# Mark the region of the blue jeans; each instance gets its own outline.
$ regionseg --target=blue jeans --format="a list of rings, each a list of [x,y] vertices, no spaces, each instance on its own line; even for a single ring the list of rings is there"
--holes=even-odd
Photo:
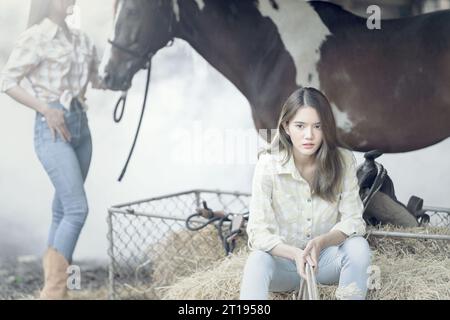
[[[58,133],[54,142],[51,132],[42,114],[36,113],[34,144],[36,153],[48,175],[55,189],[52,207],[53,216],[48,238],[48,246],[57,250],[71,263],[74,250],[88,213],[88,204],[84,187],[84,182],[87,176],[90,164],[92,152],[92,142],[86,114],[83,110],[78,100],[74,99],[71,104],[70,111],[66,110],[59,102],[50,103],[49,107],[63,110],[66,125],[71,134],[71,141],[65,142]]]
[[[371,259],[371,254],[369,246],[365,238],[357,236],[346,239],[341,245],[329,247],[321,251],[319,258],[319,269],[316,275],[317,283],[329,285],[339,283],[339,287],[336,293],[341,292],[340,299],[365,299],[367,291],[368,269]],[[241,286],[240,299],[245,300],[267,300],[269,292],[290,292],[295,290],[299,290],[300,282],[300,277],[297,272],[296,264],[292,260],[274,256],[267,252],[256,250],[250,253],[245,266]]]

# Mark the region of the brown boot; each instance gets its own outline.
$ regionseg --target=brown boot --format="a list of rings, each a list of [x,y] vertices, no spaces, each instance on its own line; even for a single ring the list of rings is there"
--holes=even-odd
[[[41,291],[39,299],[48,300],[61,300],[67,298],[67,280],[68,276],[66,272],[69,265],[65,257],[52,248],[49,248],[44,255],[43,259],[44,275],[45,282],[44,287]]]

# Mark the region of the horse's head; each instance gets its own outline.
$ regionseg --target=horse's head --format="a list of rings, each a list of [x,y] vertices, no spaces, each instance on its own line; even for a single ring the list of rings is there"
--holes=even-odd
[[[128,90],[131,86],[131,82],[133,77],[141,68],[145,68],[147,64],[155,53],[173,39],[176,19],[172,0],[116,0],[115,7],[115,16],[114,35],[112,40],[110,40],[111,48],[105,70],[104,79],[105,85],[112,90]]]

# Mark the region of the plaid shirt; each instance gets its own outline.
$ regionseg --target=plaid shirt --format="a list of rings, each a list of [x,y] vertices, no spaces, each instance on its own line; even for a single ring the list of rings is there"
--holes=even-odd
[[[339,147],[345,161],[343,183],[338,199],[334,202],[329,202],[311,193],[310,187],[307,181],[302,178],[296,167],[292,155],[286,164],[282,165],[280,154],[262,154],[257,162],[253,179],[252,196],[250,203],[250,213],[247,228],[249,239],[249,247],[254,250],[269,251],[279,244],[283,243],[304,249],[309,240],[333,230],[339,230],[349,236],[364,235],[366,224],[362,218],[363,210],[363,204],[360,198],[356,174],[356,160],[352,152]]]
[[[65,108],[69,109],[72,98],[79,98],[86,111],[85,94],[88,83],[91,82],[94,88],[100,88],[100,78],[98,74],[99,59],[94,45],[86,34],[78,30],[70,29],[72,42],[67,39],[62,28],[46,17],[41,23],[33,26],[21,34],[4,68],[0,74],[0,92],[4,92],[19,84],[24,77],[29,81],[36,97],[42,101],[47,103],[59,100]]]

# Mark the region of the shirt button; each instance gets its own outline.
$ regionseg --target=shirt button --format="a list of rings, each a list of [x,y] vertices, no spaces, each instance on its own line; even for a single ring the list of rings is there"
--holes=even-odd
[[[310,238],[312,236],[309,234],[308,233],[307,238]]]
[[[311,220],[311,218],[307,218],[307,221],[310,222]]]
[[[309,199],[308,197],[307,202],[310,203],[311,201],[310,197]]]

